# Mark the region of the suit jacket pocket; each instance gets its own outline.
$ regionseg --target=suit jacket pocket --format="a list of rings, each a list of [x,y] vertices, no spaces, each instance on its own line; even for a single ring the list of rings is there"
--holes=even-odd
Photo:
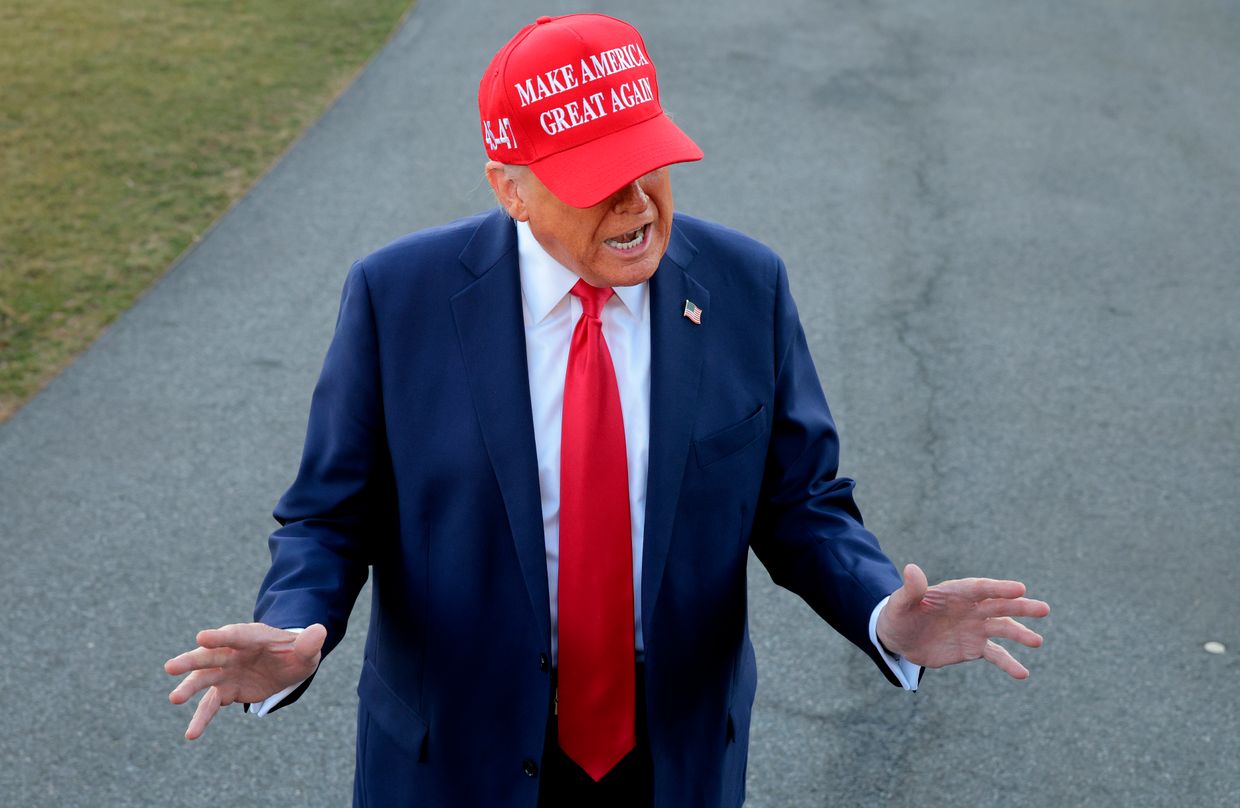
[[[405,703],[382,678],[369,659],[365,658],[358,686],[359,699],[372,721],[380,727],[394,742],[419,759],[424,759],[427,733],[427,725],[420,715]]]
[[[765,407],[761,406],[752,415],[741,421],[694,442],[694,450],[699,465],[705,467],[725,458],[743,449],[763,434],[766,430]]]

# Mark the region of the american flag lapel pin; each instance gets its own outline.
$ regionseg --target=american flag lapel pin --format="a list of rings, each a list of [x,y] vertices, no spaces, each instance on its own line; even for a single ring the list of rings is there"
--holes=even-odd
[[[693,301],[686,299],[684,303],[683,316],[696,325],[701,325],[702,309],[696,305]]]

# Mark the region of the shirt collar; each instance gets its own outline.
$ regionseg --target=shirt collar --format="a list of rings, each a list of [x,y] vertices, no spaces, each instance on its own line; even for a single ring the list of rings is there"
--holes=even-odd
[[[527,222],[517,221],[516,225],[517,231],[519,267],[522,292],[533,324],[541,322],[570,291],[579,279],[577,275],[554,259],[541,245],[532,233]],[[649,281],[634,286],[614,287],[616,296],[632,316],[641,316]]]

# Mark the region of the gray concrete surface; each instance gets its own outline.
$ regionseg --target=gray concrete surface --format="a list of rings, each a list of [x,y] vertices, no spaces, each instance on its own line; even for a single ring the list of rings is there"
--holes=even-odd
[[[1240,534],[1240,6],[1227,0],[849,1],[666,3],[633,0],[595,4],[639,25],[660,68],[667,106],[709,157],[674,173],[680,208],[750,231],[783,253],[844,441],[844,470],[859,479],[862,508],[894,559],[919,561],[934,579],[973,574],[1021,577],[1053,605],[1045,649],[1022,653],[1034,677],[1018,684],[979,664],[928,673],[919,695],[900,693],[754,565],[752,619],[761,677],[751,751],[748,805],[1240,805],[1240,596],[1235,585]],[[510,32],[539,14],[574,10],[568,2],[477,4],[424,0],[386,50],[280,164],[144,299],[0,432],[0,805],[344,805],[349,798],[362,615],[299,706],[266,720],[225,713],[198,744],[180,740],[189,711],[168,706],[162,660],[188,646],[197,628],[246,618],[265,566],[269,511],[295,470],[310,393],[348,262],[404,232],[486,207],[473,98],[482,66]],[[1224,655],[1204,653],[1207,640],[1226,644]]]

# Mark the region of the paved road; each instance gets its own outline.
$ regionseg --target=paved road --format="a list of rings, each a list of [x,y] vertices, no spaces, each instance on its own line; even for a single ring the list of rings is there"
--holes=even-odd
[[[1240,551],[1240,11],[1234,2],[1153,0],[683,3],[632,0],[598,4],[639,24],[661,69],[667,105],[709,157],[674,174],[681,208],[751,231],[783,253],[843,436],[845,470],[857,478],[868,519],[896,560],[918,560],[936,578],[975,574],[1024,576],[1054,606],[1044,650],[1025,654],[1034,678],[1020,685],[978,665],[928,673],[921,694],[901,694],[754,566],[752,620],[762,668],[749,776],[750,805],[1234,805],[1240,802]],[[333,324],[338,291],[350,260],[406,231],[486,207],[472,97],[485,60],[520,23],[570,4],[513,2],[487,16],[468,3],[426,0],[357,83],[256,188],[113,329],[0,432],[0,802],[6,805],[342,805],[349,795],[360,631],[348,638],[298,707],[267,720],[227,713],[197,745],[178,739],[189,712],[168,707],[161,660],[187,646],[196,628],[245,618],[264,568],[270,508],[295,471],[311,385]],[[1203,652],[1207,640],[1227,644],[1222,656]]]

